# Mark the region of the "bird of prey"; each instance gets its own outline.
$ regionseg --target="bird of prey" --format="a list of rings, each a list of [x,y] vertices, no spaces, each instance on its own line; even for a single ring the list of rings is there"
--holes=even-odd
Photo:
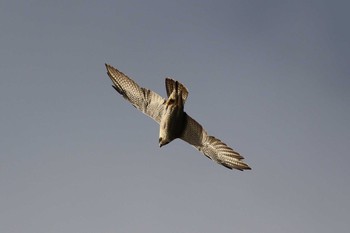
[[[180,138],[193,146],[203,153],[208,158],[230,169],[247,170],[252,169],[241,160],[245,159],[237,152],[213,136],[208,135],[201,125],[187,114],[184,110],[184,105],[188,96],[188,90],[183,84],[170,78],[165,79],[166,90],[168,98],[165,99],[156,93],[148,89],[141,87],[126,75],[110,65],[106,64],[107,73],[113,83],[112,87],[136,108],[154,120],[160,125],[159,136],[159,146],[161,147],[169,143],[175,139]]]

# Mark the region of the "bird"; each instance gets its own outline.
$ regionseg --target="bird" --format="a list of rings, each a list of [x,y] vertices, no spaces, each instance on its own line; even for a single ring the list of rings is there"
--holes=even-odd
[[[217,138],[208,134],[204,128],[195,120],[184,111],[184,106],[188,96],[188,90],[183,84],[170,78],[166,78],[165,83],[167,98],[164,98],[155,92],[146,88],[139,86],[136,82],[120,71],[109,64],[105,64],[109,78],[111,79],[113,88],[136,108],[154,120],[159,124],[159,145],[161,148],[175,139],[179,138],[193,146],[201,152],[208,158],[229,169],[236,169],[241,171],[246,170],[251,170],[250,166],[243,161],[244,157]]]

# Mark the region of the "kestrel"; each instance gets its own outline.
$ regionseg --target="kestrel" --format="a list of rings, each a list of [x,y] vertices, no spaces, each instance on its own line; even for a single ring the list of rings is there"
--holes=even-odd
[[[153,119],[160,125],[159,136],[159,146],[161,147],[169,143],[175,139],[180,138],[193,146],[203,153],[208,158],[230,169],[247,170],[252,169],[241,160],[245,159],[237,152],[213,136],[208,135],[201,125],[187,114],[184,110],[184,105],[188,96],[188,91],[186,87],[179,82],[169,78],[164,79],[168,98],[165,99],[156,93],[140,86],[124,74],[112,66],[106,64],[107,73],[113,83],[113,88],[134,106],[145,114]]]

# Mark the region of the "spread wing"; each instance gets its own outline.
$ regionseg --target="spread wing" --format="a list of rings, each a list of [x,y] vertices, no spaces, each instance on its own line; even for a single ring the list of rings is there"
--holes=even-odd
[[[113,88],[127,100],[135,107],[154,120],[159,123],[161,119],[163,113],[165,100],[161,96],[154,92],[145,88],[141,87],[131,79],[121,72],[115,68],[107,64],[106,64],[107,73],[113,83]]]
[[[185,141],[194,146],[206,156],[212,160],[230,169],[247,170],[251,169],[247,164],[242,161],[244,158],[240,154],[229,147],[218,139],[212,136],[209,136],[202,126],[192,118],[187,115],[187,119],[185,121],[185,128],[181,137],[180,138]]]

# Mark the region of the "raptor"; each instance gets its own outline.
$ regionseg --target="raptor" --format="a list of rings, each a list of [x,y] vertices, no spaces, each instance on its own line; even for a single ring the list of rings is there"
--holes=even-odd
[[[244,158],[237,152],[215,137],[208,134],[199,123],[187,114],[184,110],[184,106],[188,96],[188,90],[183,84],[170,78],[165,78],[165,85],[168,98],[165,99],[158,94],[148,89],[141,87],[134,81],[111,65],[106,64],[107,73],[113,83],[112,87],[136,108],[154,120],[160,125],[159,136],[159,146],[162,147],[177,138],[181,139],[195,147],[207,157],[212,160],[230,169],[247,170],[251,169],[243,160]]]

